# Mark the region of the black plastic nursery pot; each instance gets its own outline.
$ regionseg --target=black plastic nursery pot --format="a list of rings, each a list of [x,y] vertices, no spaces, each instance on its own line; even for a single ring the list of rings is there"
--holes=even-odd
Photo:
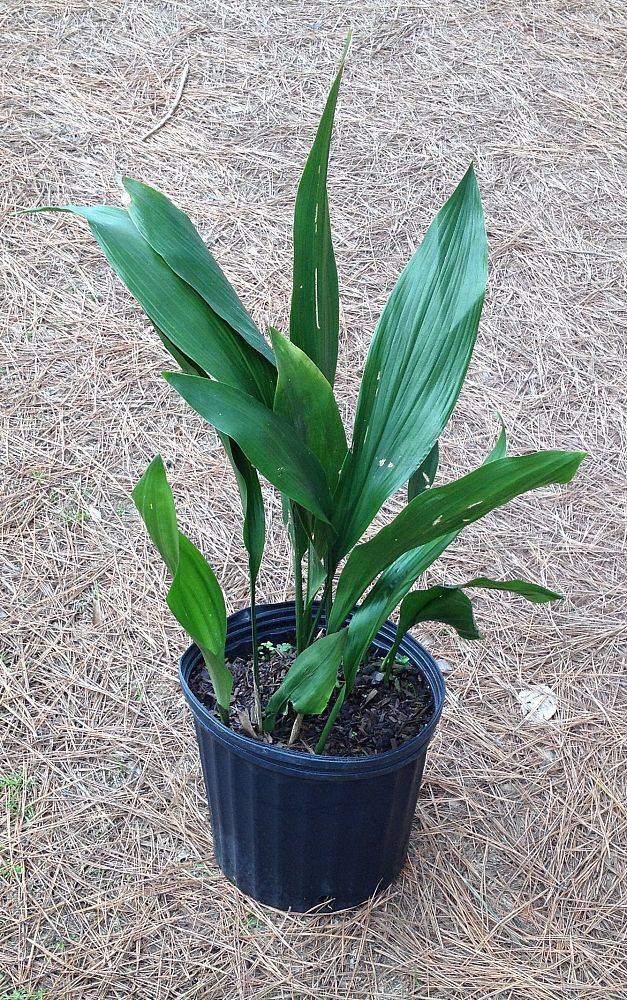
[[[184,695],[193,714],[211,817],[215,855],[222,871],[240,890],[261,902],[282,910],[304,912],[314,907],[330,911],[356,906],[393,882],[404,864],[427,750],[442,711],[445,691],[442,673],[430,654],[409,635],[401,641],[399,652],[422,672],[433,693],[433,712],[424,730],[397,748],[380,754],[350,758],[308,754],[256,741],[228,729],[192,693],[187,680],[202,654],[193,644],[180,660],[180,678]],[[294,603],[257,606],[258,643],[293,641],[295,626]],[[228,659],[251,656],[251,610],[245,609],[228,618],[226,648]],[[389,650],[395,637],[395,625],[386,621],[372,644],[383,653]]]

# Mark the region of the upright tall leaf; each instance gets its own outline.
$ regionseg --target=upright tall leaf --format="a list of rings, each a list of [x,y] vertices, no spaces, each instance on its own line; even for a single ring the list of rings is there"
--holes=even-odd
[[[485,291],[487,256],[486,235],[479,192],[472,165],[459,185],[433,221],[423,241],[399,279],[383,311],[371,343],[357,405],[352,450],[343,468],[338,491],[338,557],[348,552],[374,518],[384,501],[403,485],[430,452],[446,424],[459,395],[473,349]]]
[[[315,139],[300,181],[296,198],[293,233],[294,246],[293,285],[290,316],[290,340],[308,355],[330,383],[334,382],[338,351],[339,321],[339,300],[337,271],[332,241],[326,183],[331,138],[336,105],[348,44],[347,40],[340,67],[328,97]]]
[[[244,307],[232,286],[199,235],[188,216],[174,205],[166,196],[146,184],[125,176],[121,181],[130,200],[126,207],[129,215],[140,234],[166,262],[172,270],[197,292],[209,306],[253,347],[269,361],[273,363],[272,351]]]
[[[219,431],[234,439],[249,460],[275,487],[325,522],[330,520],[332,505],[331,496],[324,471],[315,457],[297,437],[290,422],[274,412],[252,397],[224,383],[178,373],[164,373],[164,377],[199,414]]]
[[[585,455],[577,452],[546,451],[515,458],[505,458],[480,467],[464,477],[450,484],[423,492],[406,506],[393,520],[369,541],[357,546],[352,552],[340,576],[329,627],[332,631],[340,626],[361,595],[378,574],[406,552],[446,534],[456,532],[524,492],[553,483],[570,482]]]

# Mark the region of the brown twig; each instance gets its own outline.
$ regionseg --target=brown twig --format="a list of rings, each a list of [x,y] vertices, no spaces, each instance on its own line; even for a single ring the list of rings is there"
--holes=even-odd
[[[152,128],[142,136],[142,141],[145,141],[157,133],[174,115],[181,101],[183,93],[189,73],[189,65],[187,62],[183,69],[176,95],[173,104],[160,121]]]

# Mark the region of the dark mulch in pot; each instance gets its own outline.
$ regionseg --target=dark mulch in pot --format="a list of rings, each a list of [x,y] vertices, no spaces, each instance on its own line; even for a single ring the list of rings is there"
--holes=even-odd
[[[383,684],[380,653],[374,652],[365,664],[333,727],[325,748],[325,754],[340,756],[358,756],[384,752],[395,748],[421,732],[431,717],[433,706],[431,691],[421,672],[410,664],[395,664],[389,687]],[[250,719],[253,701],[252,678],[252,660],[237,659],[229,664],[234,677],[233,696],[229,721],[233,730],[251,737]],[[269,697],[278,687],[295,656],[294,651],[284,653],[272,653],[261,658],[260,667],[262,704],[266,704]],[[312,753],[326,721],[327,712],[320,716],[305,716],[299,737],[290,749]],[[199,701],[216,714],[212,687],[205,666],[201,663],[192,670],[189,681],[190,688]],[[291,709],[287,716],[279,718],[273,733],[257,737],[275,745],[287,747],[296,715]]]

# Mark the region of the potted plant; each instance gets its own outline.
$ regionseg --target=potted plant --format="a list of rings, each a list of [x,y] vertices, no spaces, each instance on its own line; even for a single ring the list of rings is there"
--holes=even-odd
[[[212,820],[216,857],[228,879],[264,903],[302,911],[316,905],[337,909],[356,904],[393,880],[403,864],[427,747],[442,711],[445,685],[435,660],[406,632],[426,619],[450,625],[464,638],[479,639],[468,591],[478,587],[514,592],[535,603],[558,599],[557,594],[529,581],[474,578],[460,585],[413,590],[423,573],[467,525],[530,489],[571,481],[584,454],[552,450],[508,458],[504,428],[483,465],[456,481],[435,485],[439,438],[457,401],[475,342],[485,289],[487,249],[481,201],[472,165],[432,223],[391,294],[376,327],[365,366],[349,445],[333,390],[338,352],[339,298],[326,188],[331,133],[343,66],[342,59],[299,185],[295,206],[293,288],[288,337],[272,328],[266,341],[186,215],[157,190],[125,177],[125,207],[65,207],[86,220],[112,267],[143,308],[180,370],[163,374],[167,381],[218,432],[239,487],[250,580],[250,606],[227,618],[222,590],[212,569],[195,545],[178,529],[174,502],[162,459],[157,455],[133,491],[134,502],[173,579],[166,599],[172,613],[194,641],[180,661],[180,682],[194,718]],[[280,492],[293,555],[294,601],[258,606],[255,586],[266,540],[260,474]],[[385,527],[369,531],[384,502],[404,488],[408,503]],[[400,607],[398,626],[388,619]]]

